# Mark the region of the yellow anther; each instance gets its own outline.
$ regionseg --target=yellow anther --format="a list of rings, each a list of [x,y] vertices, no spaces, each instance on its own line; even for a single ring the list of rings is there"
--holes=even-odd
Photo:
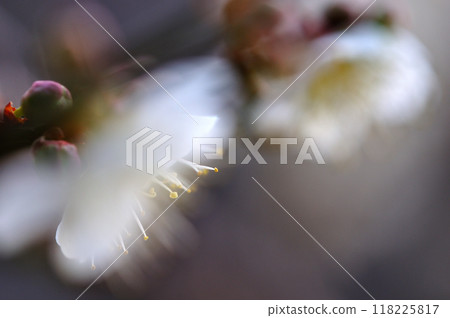
[[[173,199],[174,199],[178,198],[178,193],[176,192],[171,192],[170,194],[170,198]]]
[[[191,193],[193,191],[190,189],[185,190],[188,192],[186,193]]]
[[[128,255],[128,250],[124,250],[123,254],[124,253],[126,255]]]
[[[214,172],[218,173],[217,172],[219,171],[217,167],[214,167]]]
[[[197,172],[198,177],[199,176],[202,176],[204,172],[201,170]]]
[[[145,242],[146,241],[150,238],[146,235],[144,237]]]
[[[149,196],[152,198],[156,197],[156,193],[154,188],[152,188],[154,187],[150,188],[149,192]]]

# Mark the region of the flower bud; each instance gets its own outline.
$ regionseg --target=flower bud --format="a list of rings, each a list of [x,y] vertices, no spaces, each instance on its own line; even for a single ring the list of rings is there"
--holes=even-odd
[[[329,6],[325,12],[325,27],[328,32],[334,32],[332,31],[342,30],[348,27],[355,19],[349,9],[344,6],[340,5],[333,5]]]
[[[66,110],[72,106],[72,97],[68,89],[59,83],[51,81],[36,81],[24,94],[21,101],[21,107],[15,111],[16,117],[23,117],[27,118],[30,124],[34,126],[47,124],[53,121],[58,117]]]
[[[245,70],[253,74],[262,73],[278,76],[290,75],[297,72],[300,53],[303,43],[301,19],[299,13],[284,4],[278,5],[270,1],[260,0],[231,0],[224,6],[225,28],[225,34],[228,54],[232,60]]]
[[[32,146],[32,151],[37,168],[49,170],[53,172],[65,174],[78,171],[81,165],[80,160],[76,146],[63,140],[48,140],[43,136],[35,141]]]

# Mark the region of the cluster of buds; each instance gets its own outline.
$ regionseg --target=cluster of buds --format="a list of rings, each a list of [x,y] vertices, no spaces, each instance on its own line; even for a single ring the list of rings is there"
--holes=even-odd
[[[80,160],[76,146],[64,140],[64,134],[60,128],[54,128],[48,129],[48,127],[56,123],[72,106],[72,99],[71,94],[67,88],[57,82],[49,81],[36,81],[32,85],[25,93],[22,98],[20,107],[16,109],[11,102],[4,108],[3,115],[3,121],[1,125],[2,130],[5,134],[9,143],[13,143],[17,142],[17,147],[29,146],[32,142],[31,148],[38,170],[44,169],[65,173],[70,171],[73,172],[79,169],[80,165]]]

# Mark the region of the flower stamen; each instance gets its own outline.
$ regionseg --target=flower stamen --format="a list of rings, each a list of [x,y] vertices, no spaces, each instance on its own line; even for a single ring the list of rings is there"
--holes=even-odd
[[[197,164],[186,160],[185,159],[181,159],[178,161],[190,167],[191,168],[196,172],[198,176],[205,175],[210,171],[218,172],[218,168],[216,167],[212,167],[204,165]]]
[[[119,233],[118,238],[119,236],[119,241],[123,250],[123,252],[126,256],[128,253],[128,251],[125,246],[122,236]]]
[[[146,233],[143,226],[140,221],[138,217],[133,209],[131,209],[131,211],[136,221],[136,224],[137,222],[139,228],[144,236],[144,240],[148,240],[149,238]]]
[[[172,191],[169,187],[159,180],[155,178],[154,180],[156,184],[157,184],[161,187],[169,192],[169,197],[173,199],[176,199],[178,197],[178,193],[174,191]]]

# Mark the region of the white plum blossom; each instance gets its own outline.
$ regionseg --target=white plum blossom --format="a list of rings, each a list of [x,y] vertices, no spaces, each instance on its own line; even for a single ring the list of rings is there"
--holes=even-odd
[[[176,197],[184,192],[192,192],[188,187],[199,175],[218,168],[197,165],[189,161],[193,137],[226,136],[232,134],[235,126],[234,112],[240,97],[238,78],[229,64],[220,58],[211,57],[187,60],[164,67],[153,74],[172,96],[168,96],[151,78],[144,78],[137,81],[130,92],[116,105],[121,114],[100,125],[96,131],[91,132],[80,151],[83,167],[82,175],[76,177],[72,176],[63,182],[49,175],[44,182],[33,172],[33,161],[29,152],[18,154],[1,167],[8,172],[0,174],[0,184],[9,190],[1,192],[0,209],[0,228],[4,228],[0,250],[2,254],[17,252],[37,240],[56,233],[56,241],[61,249],[50,251],[57,271],[72,281],[85,282],[99,275],[100,271],[91,271],[91,267],[105,269],[122,253],[128,254],[128,246],[133,244],[133,250],[126,259],[155,259],[160,250],[179,250],[176,246],[191,246],[195,240],[195,232],[183,214],[173,208],[162,215]],[[145,126],[171,136],[172,160],[153,175],[148,174],[126,166],[126,140]],[[128,276],[129,261],[119,261],[108,272]],[[175,102],[174,98],[183,106],[184,110]],[[154,222],[150,232],[145,231]],[[57,229],[57,219],[61,220]],[[127,269],[120,265],[127,264]]]
[[[312,137],[326,158],[339,161],[349,158],[361,145],[370,132],[373,125],[388,127],[411,123],[424,113],[431,98],[436,91],[437,81],[426,50],[418,40],[408,31],[399,27],[387,28],[371,22],[365,22],[354,26],[348,31],[294,84],[292,88],[255,123],[258,131],[286,134],[295,134],[302,137]],[[336,32],[318,38],[311,43],[306,64],[310,63],[334,41],[339,37],[340,33]],[[255,113],[261,113],[270,101],[269,97]],[[284,83],[289,85],[289,80]]]
[[[120,103],[126,113],[102,127],[85,147],[86,157],[89,163],[88,170],[76,184],[57,232],[56,239],[66,257],[85,262],[90,261],[93,268],[100,265],[104,268],[118,256],[112,247],[116,244],[127,254],[127,244],[132,244],[140,234],[145,241],[153,236],[147,233],[145,229],[161,215],[169,204],[163,199],[168,198],[176,199],[181,192],[190,192],[189,186],[194,180],[176,172],[177,166],[184,166],[200,175],[210,170],[219,171],[214,167],[201,166],[189,161],[189,155],[192,150],[192,141],[194,137],[215,137],[230,134],[234,128],[232,115],[233,107],[239,94],[236,78],[230,67],[223,60],[215,58],[204,58],[190,62],[173,64],[156,73],[156,78],[160,79],[172,96],[157,88],[152,80],[146,78],[136,84],[134,91]],[[138,171],[125,165],[125,141],[136,132],[145,127],[171,135],[172,160],[153,175]],[[177,222],[184,226],[171,230],[166,234],[182,236],[188,222]],[[156,236],[156,240],[161,240],[161,236]],[[165,242],[167,237],[163,235]]]

